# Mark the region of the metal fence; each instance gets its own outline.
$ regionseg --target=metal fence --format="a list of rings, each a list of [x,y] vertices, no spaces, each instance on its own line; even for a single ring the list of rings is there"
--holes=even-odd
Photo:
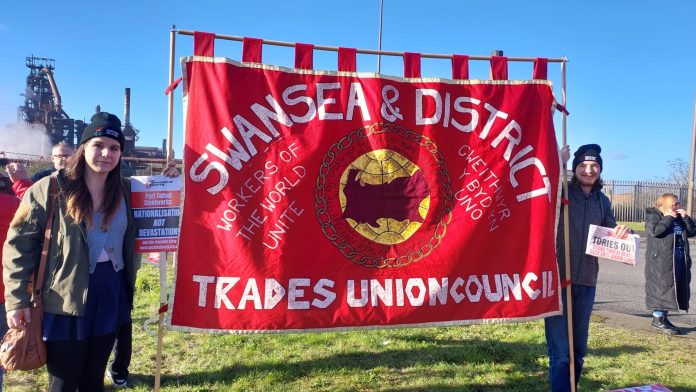
[[[641,222],[645,221],[645,211],[646,207],[654,206],[656,199],[664,193],[672,193],[678,196],[682,203],[682,207],[686,209],[686,203],[688,196],[688,188],[686,184],[682,184],[659,182],[629,181],[613,180],[606,180],[604,184],[603,192],[608,196],[612,203],[612,208],[617,221],[637,222]],[[693,217],[693,211],[689,213]]]

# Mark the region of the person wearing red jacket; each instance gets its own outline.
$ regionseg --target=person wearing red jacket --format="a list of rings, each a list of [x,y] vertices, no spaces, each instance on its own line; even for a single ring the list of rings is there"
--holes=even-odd
[[[25,168],[24,165],[17,163],[9,163],[5,168],[9,176],[9,178],[12,183],[11,189],[17,197],[17,198],[21,199],[26,190],[34,183],[29,177]]]
[[[0,178],[0,276],[2,276],[2,246],[6,239],[7,233],[14,215],[20,203],[19,199],[13,195],[12,191],[9,187],[10,180],[6,177]],[[0,336],[4,336],[8,329],[7,323],[5,317],[4,284],[0,278],[0,292],[4,294],[0,296],[0,311],[2,316],[0,319]],[[2,390],[4,368],[3,370],[0,366],[0,390]]]

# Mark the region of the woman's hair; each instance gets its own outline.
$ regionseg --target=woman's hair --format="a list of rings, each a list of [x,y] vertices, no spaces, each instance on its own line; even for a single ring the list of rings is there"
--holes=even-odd
[[[668,214],[673,210],[674,204],[679,198],[675,195],[671,193],[665,193],[657,198],[654,206],[664,214]]]
[[[77,149],[74,155],[74,159],[71,159],[65,169],[65,173],[68,180],[65,193],[66,193],[67,209],[68,215],[76,222],[86,222],[88,228],[92,228],[92,216],[94,212],[94,208],[91,196],[84,178],[86,170],[85,151],[85,147],[87,143],[83,143]],[[120,159],[116,166],[108,174],[105,185],[101,210],[104,214],[104,219],[102,220],[101,229],[106,230],[111,220],[117,212],[124,194],[123,184],[121,180],[120,165]]]

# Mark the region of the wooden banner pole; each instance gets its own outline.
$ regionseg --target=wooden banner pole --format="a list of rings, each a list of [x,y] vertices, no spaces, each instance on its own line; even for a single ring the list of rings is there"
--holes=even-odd
[[[569,207],[565,206],[563,215],[564,229],[563,236],[564,234],[565,274],[565,281],[567,282],[566,291],[566,307],[567,327],[569,350],[570,381],[571,391],[575,392],[575,375],[573,325],[572,290],[571,277],[569,235]],[[562,86],[562,105],[566,108],[566,62],[561,62]],[[567,161],[563,161],[563,193],[565,198],[568,198],[568,177]],[[567,115],[563,111],[562,120],[562,146],[567,145]]]
[[[166,312],[161,311],[162,307],[167,304],[167,282],[166,278],[167,264],[167,254],[165,251],[164,258],[160,258],[159,266],[160,270],[160,305],[159,309],[156,360],[156,366],[154,386],[154,391],[157,392],[160,390],[162,359],[162,352],[164,329],[164,320]],[[172,140],[173,136],[173,112],[174,94],[173,91],[168,94],[168,122],[167,127],[168,131],[167,146],[167,162],[169,163],[173,158]],[[175,45],[176,28],[173,24],[170,34],[169,82],[170,86],[174,80]]]
[[[173,158],[173,150],[172,148],[173,130],[174,94],[172,90],[168,95],[168,112],[167,135],[167,150],[166,154],[168,164]],[[172,25],[172,29],[170,33],[169,80],[169,87],[174,81],[175,55],[176,26]]]
[[[694,215],[693,206],[694,184],[695,169],[696,143],[696,102],[695,100],[694,108],[692,130],[692,136],[690,161],[689,170],[688,186],[687,209],[689,215]]]
[[[357,48],[355,53],[362,54],[403,57],[403,52],[378,50],[372,49],[363,49]],[[262,44],[267,45],[290,47],[294,47],[296,43],[292,42],[282,41],[262,39]],[[453,56],[449,54],[421,53],[421,58],[448,59],[452,60]],[[244,38],[243,36],[237,36],[221,34],[214,34],[214,38],[242,42]],[[533,62],[538,58],[534,57],[507,57],[508,62]],[[334,46],[318,45],[314,45],[313,50],[330,51],[337,52],[340,47]],[[468,55],[469,60],[489,61],[492,56],[472,55]],[[194,36],[194,31],[188,30],[177,30],[176,33],[181,35]],[[565,58],[548,58],[547,61],[553,63],[562,63],[568,60]]]
[[[160,388],[162,361],[163,337],[164,333],[164,319],[167,312],[162,310],[167,303],[167,294],[168,290],[167,279],[168,253],[164,252],[159,262],[160,282],[160,306],[158,310],[158,330],[157,339],[156,362],[156,366],[154,390],[159,392]]]

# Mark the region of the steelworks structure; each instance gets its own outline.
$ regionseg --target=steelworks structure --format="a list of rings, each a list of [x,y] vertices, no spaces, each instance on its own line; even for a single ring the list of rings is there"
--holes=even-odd
[[[59,91],[53,75],[55,64],[54,59],[36,57],[32,56],[26,58],[26,66],[30,69],[26,81],[26,89],[24,95],[24,105],[18,108],[18,123],[23,123],[34,127],[43,125],[53,145],[63,140],[73,147],[87,125],[82,121],[72,119],[63,109]]]
[[[36,57],[32,56],[26,58],[26,65],[29,71],[26,81],[26,89],[22,96],[24,96],[24,105],[18,107],[17,123],[29,125],[34,128],[43,127],[50,138],[51,146],[63,140],[72,147],[77,145],[87,124],[85,121],[72,119],[64,110],[60,93],[54,76],[55,64],[55,59]],[[154,163],[155,161],[164,160],[166,148],[166,139],[164,139],[162,147],[136,147],[135,143],[138,139],[138,130],[134,128],[130,120],[130,88],[125,88],[123,130],[126,141],[123,153],[124,158],[134,170],[144,162]],[[97,105],[94,112],[101,112],[101,107]]]

